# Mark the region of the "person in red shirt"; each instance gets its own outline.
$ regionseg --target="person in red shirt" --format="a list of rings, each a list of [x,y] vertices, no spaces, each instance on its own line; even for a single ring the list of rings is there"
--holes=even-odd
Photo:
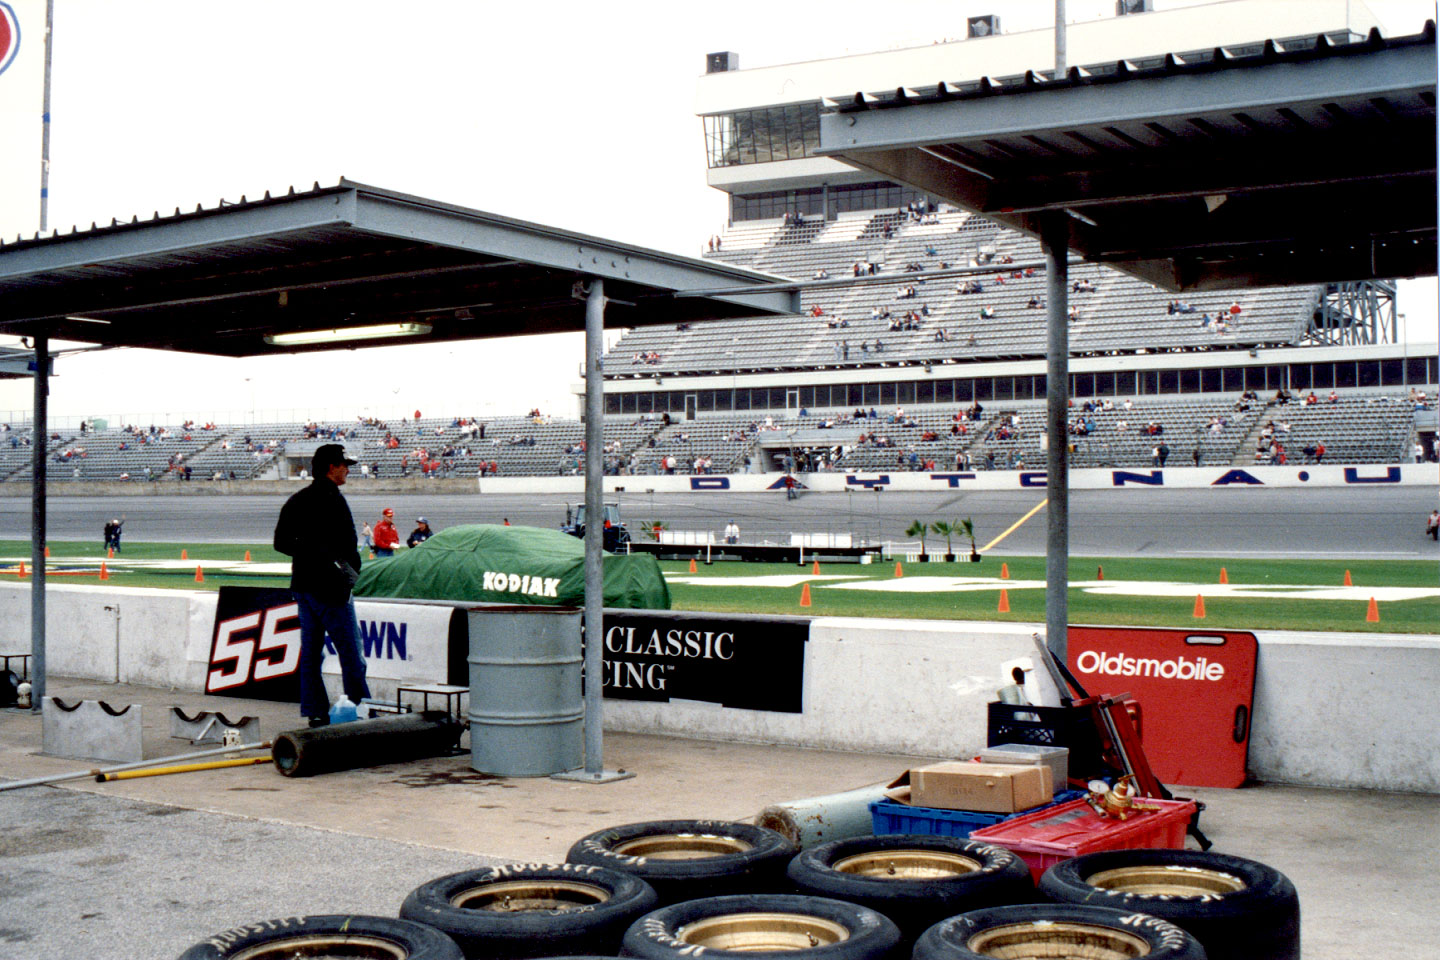
[[[374,547],[376,556],[381,558],[393,556],[399,542],[398,532],[393,523],[393,510],[387,507],[382,512],[382,520],[374,527]]]

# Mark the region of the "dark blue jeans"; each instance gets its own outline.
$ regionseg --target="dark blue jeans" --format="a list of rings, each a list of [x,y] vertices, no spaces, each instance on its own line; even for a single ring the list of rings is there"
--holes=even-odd
[[[300,671],[301,715],[308,717],[328,716],[330,704],[321,673],[327,633],[339,657],[344,694],[355,704],[371,695],[366,680],[366,664],[362,653],[354,604],[350,598],[339,604],[325,602],[313,594],[295,591],[301,638]]]

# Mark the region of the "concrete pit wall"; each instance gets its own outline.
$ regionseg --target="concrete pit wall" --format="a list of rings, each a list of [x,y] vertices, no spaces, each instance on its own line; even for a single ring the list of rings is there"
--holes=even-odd
[[[653,703],[607,699],[604,718],[608,729],[711,739],[789,744],[828,749],[901,753],[924,756],[969,756],[985,746],[987,704],[1008,666],[1033,656],[1035,624],[819,618],[812,621],[804,671],[804,710],[799,715],[742,710],[695,702]],[[1435,731],[1440,728],[1440,701],[1428,694],[1440,686],[1440,637],[1406,635],[1261,632],[1248,767],[1255,779],[1318,786],[1440,793],[1440,753],[1435,750]],[[52,585],[47,594],[47,658],[52,675],[203,691],[217,595],[203,592]],[[28,584],[0,584],[0,653],[29,651],[30,595]],[[437,675],[406,678],[443,683],[443,655],[412,656]],[[372,676],[372,693],[393,698],[396,681]]]

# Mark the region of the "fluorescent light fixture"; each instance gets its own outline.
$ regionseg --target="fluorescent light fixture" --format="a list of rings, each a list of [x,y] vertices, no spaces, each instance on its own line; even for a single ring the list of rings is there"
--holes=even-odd
[[[433,329],[430,324],[409,322],[405,323],[395,323],[265,335],[265,343],[278,346],[318,344],[401,337],[429,335]]]

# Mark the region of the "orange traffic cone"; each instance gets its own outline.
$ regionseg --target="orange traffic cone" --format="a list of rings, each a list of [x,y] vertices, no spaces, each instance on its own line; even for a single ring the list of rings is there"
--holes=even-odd
[[[804,607],[808,607],[812,606],[810,585],[806,582],[803,586],[799,602],[799,606]]]
[[[1097,567],[1097,580],[1104,580],[1103,564]]]
[[[43,556],[48,559],[50,556],[50,548],[46,545],[43,552]]]
[[[184,560],[188,559],[188,551],[182,547],[181,557],[180,559]]]
[[[114,552],[113,548],[107,548],[107,559],[114,559]]]
[[[17,576],[20,577],[25,577],[27,574],[25,564],[23,560],[22,560],[19,565]]]
[[[689,573],[697,573],[697,567],[696,562],[694,558],[691,558],[689,565]]]
[[[997,608],[997,612],[1003,613],[1007,613],[1011,610],[1008,598],[1008,593],[1005,589],[1001,589]]]
[[[1344,582],[1343,580],[1345,586],[1353,586],[1352,578],[1351,573],[1349,569],[1346,569],[1344,576]]]
[[[1227,569],[1225,567],[1221,567],[1219,577],[1219,584],[1229,584]]]
[[[1008,563],[1002,562],[1002,567],[1000,575],[1000,579],[1009,579]]]
[[[903,569],[901,563],[897,561],[894,575],[897,579],[903,577]]]
[[[372,560],[376,559],[376,556],[372,550],[368,554],[367,559]]]
[[[813,564],[812,573],[818,576],[821,572],[820,566],[817,559]]]
[[[102,561],[98,579],[103,581],[110,579],[106,563]]]
[[[1378,606],[1375,599],[1371,597],[1367,608],[1366,621],[1377,623],[1380,621]]]
[[[204,582],[203,568],[199,565],[197,565],[195,575],[195,582]]]
[[[1205,618],[1206,616],[1203,594],[1197,594],[1193,613],[1193,617],[1199,619]]]
[[[251,553],[248,549],[245,551],[244,560],[246,562],[251,562]]]

